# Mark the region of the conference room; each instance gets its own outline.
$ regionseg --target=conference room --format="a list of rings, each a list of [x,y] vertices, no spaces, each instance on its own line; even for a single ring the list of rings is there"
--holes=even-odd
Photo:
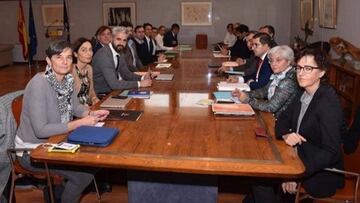
[[[354,0],[342,1],[333,0],[251,1],[228,1],[138,0],[131,1],[9,0],[0,0],[0,71],[1,135],[0,202],[128,202],[132,203],[155,202],[217,202],[221,203],[240,202],[322,202],[330,200],[357,202],[360,167],[357,147],[360,133],[360,98],[359,41],[356,34],[360,29],[357,22],[350,24],[348,19],[356,19],[358,2]]]

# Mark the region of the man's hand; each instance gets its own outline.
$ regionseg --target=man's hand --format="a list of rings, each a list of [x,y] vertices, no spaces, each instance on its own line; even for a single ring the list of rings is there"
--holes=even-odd
[[[150,87],[152,84],[152,80],[150,79],[143,79],[145,80],[141,80],[140,83],[140,87]]]
[[[286,144],[291,145],[289,146],[294,146],[298,144],[301,145],[302,143],[308,141],[305,138],[300,135],[296,133],[291,133],[284,135],[283,138]]]

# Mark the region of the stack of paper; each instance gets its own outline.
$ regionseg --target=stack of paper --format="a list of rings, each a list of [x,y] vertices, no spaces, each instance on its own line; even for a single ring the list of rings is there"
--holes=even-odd
[[[220,53],[213,53],[213,56],[216,58],[229,58],[230,56],[229,55],[225,55]]]
[[[146,75],[148,72],[133,72],[136,74],[142,76]],[[156,75],[160,75],[160,72],[158,71],[151,71],[151,75],[158,76]]]
[[[236,62],[234,61],[225,61],[227,62],[223,62],[222,65],[226,67],[236,67],[240,65]]]
[[[167,81],[171,81],[173,79],[174,75],[175,74],[162,74],[158,75],[155,79],[158,80]]]
[[[248,116],[256,114],[255,113],[251,106],[248,104],[222,104],[216,103],[212,105],[212,110],[214,113],[214,114],[233,115],[244,115]]]
[[[235,89],[239,89],[241,91],[250,91],[250,88],[248,84],[244,83],[233,83],[221,82],[219,83],[218,83],[217,87],[218,91],[234,91]]]
[[[180,45],[179,47],[180,51],[191,51],[192,49],[191,45]]]
[[[167,68],[171,67],[172,64],[170,63],[160,63],[156,65],[155,68]]]

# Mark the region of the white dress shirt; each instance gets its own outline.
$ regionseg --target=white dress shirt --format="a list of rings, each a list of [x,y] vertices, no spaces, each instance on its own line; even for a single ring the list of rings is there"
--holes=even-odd
[[[173,50],[173,47],[170,47],[164,46],[163,40],[164,36],[163,35],[157,34],[157,37],[156,35],[155,39],[157,46],[157,50]]]

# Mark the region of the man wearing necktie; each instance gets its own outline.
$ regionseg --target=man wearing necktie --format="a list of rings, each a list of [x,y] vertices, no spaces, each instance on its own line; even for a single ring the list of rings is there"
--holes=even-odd
[[[256,58],[253,61],[253,63],[256,63],[256,71],[250,74],[251,75],[246,75],[242,78],[229,77],[228,82],[237,82],[242,80],[247,83],[250,87],[251,91],[252,90],[258,89],[265,86],[269,81],[272,74],[273,73],[268,60],[267,54],[269,50],[273,47],[273,41],[269,35],[265,33],[258,33],[253,37],[252,42],[252,49]]]
[[[149,73],[142,77],[135,74],[130,71],[124,58],[125,54],[125,49],[127,42],[128,35],[127,31],[125,27],[114,27],[112,35],[113,35],[112,42],[108,45],[101,49],[95,54],[92,62],[93,68],[94,86],[96,93],[105,93],[110,92],[117,89],[131,89],[141,87],[146,87],[151,86],[152,82],[151,77]]]

